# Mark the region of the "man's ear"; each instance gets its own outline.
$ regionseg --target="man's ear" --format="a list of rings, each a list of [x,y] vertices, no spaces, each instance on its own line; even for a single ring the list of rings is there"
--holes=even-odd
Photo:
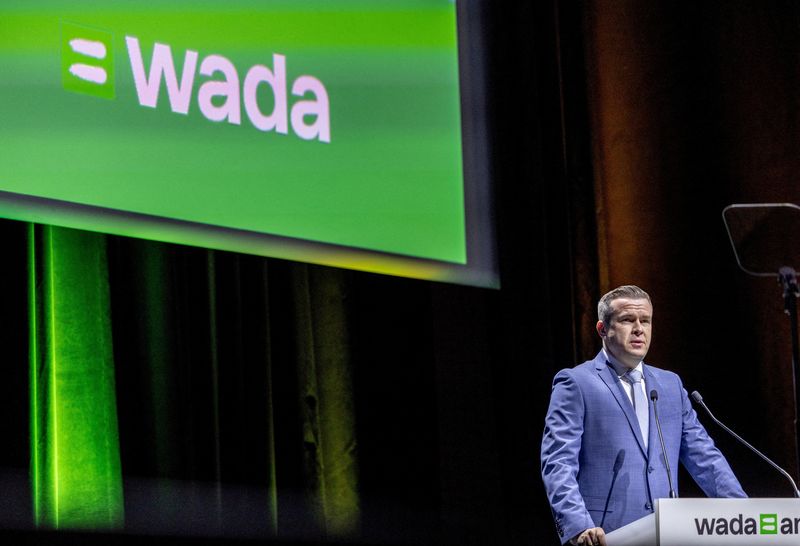
[[[607,334],[605,325],[603,321],[598,321],[596,325],[596,330],[600,337],[604,338]]]

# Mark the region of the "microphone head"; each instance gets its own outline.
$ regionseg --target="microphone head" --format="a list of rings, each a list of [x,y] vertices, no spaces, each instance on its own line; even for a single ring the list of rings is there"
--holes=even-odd
[[[657,390],[654,389],[650,391],[650,399],[653,401],[657,401],[658,399],[658,395]]]
[[[625,450],[621,448],[616,457],[615,462],[613,468],[613,472],[614,474],[618,473],[622,466],[624,462],[625,458]]]
[[[700,403],[704,402],[702,397],[698,391],[694,391],[691,393],[691,397],[695,402]]]

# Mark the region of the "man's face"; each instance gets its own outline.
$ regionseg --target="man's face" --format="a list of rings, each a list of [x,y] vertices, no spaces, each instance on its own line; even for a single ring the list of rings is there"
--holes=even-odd
[[[612,301],[610,305],[613,311],[611,318],[606,326],[601,320],[597,324],[597,331],[603,339],[605,348],[622,364],[629,368],[634,368],[645,356],[648,350],[651,338],[652,322],[652,304],[646,299],[637,299],[619,298]]]

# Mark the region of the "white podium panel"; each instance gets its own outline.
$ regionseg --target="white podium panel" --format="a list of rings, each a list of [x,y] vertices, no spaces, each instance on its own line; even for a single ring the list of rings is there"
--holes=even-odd
[[[656,519],[655,514],[650,514],[633,522],[606,535],[606,541],[608,546],[654,546],[657,544],[656,533]]]
[[[681,499],[661,499],[657,501],[656,515],[657,543],[661,546],[709,546],[732,545],[748,546],[769,545],[800,545],[800,499],[772,498],[750,499],[725,499],[685,498]]]

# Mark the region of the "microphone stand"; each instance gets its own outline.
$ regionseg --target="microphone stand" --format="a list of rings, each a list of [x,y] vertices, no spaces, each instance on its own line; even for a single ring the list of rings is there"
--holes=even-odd
[[[673,486],[670,466],[666,450],[657,409],[658,394],[655,389],[650,391],[650,396],[653,406],[654,414],[658,435],[660,442],[668,480],[670,499],[679,498]]]
[[[792,371],[792,385],[794,389],[794,436],[795,472],[800,476],[800,389],[800,343],[798,339],[798,318],[797,303],[800,296],[796,270],[791,266],[800,263],[800,247],[783,234],[796,233],[800,225],[800,206],[789,203],[742,203],[728,205],[723,209],[722,216],[738,267],[747,274],[756,277],[776,277],[783,290],[784,312],[789,316],[790,324]]]
[[[779,269],[778,277],[783,289],[784,311],[789,317],[792,353],[793,388],[795,395],[795,413],[794,417],[795,433],[795,451],[796,461],[800,464],[800,428],[800,420],[798,420],[798,413],[800,406],[800,390],[798,390],[798,380],[800,376],[800,341],[798,337],[798,324],[797,301],[800,291],[797,281],[797,273],[792,267],[784,266]]]

